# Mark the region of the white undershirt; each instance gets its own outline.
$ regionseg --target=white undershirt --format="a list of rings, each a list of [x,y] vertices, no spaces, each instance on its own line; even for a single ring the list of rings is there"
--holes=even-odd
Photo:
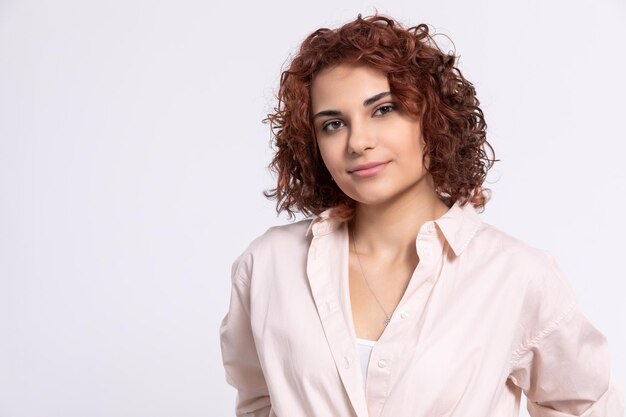
[[[362,373],[362,377],[364,388],[365,388],[367,369],[372,349],[376,341],[368,340],[366,339],[356,338],[357,345],[359,353]]]

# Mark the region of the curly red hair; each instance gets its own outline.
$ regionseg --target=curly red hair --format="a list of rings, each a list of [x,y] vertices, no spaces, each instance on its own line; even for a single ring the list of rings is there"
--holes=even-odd
[[[321,28],[310,34],[302,43],[298,53],[291,61],[289,68],[282,72],[277,98],[278,106],[262,123],[269,122],[276,151],[268,168],[277,173],[277,187],[264,192],[265,197],[277,199],[277,212],[287,211],[292,218],[295,210],[307,215],[312,213],[316,215],[329,208],[332,215],[346,221],[353,216],[356,202],[345,194],[333,181],[322,159],[317,145],[311,112],[310,88],[314,74],[322,69],[343,63],[363,63],[387,73],[391,92],[395,95],[402,110],[421,118],[425,146],[423,158],[430,157],[428,172],[432,175],[438,196],[449,208],[458,200],[462,206],[468,202],[482,210],[491,195],[491,190],[482,186],[488,171],[496,160],[488,158],[485,151],[488,147],[495,158],[495,152],[486,139],[486,123],[473,86],[455,65],[456,55],[443,53],[433,39],[425,23],[406,29],[394,19],[377,14],[363,19],[360,13],[356,19],[335,30]]]

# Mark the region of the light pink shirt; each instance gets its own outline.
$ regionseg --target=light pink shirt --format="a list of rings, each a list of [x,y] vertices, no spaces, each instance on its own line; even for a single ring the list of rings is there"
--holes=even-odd
[[[348,236],[346,224],[328,219],[328,210],[314,218],[272,227],[252,241],[232,265],[232,289],[229,309],[220,326],[222,357],[228,383],[237,389],[236,416],[321,417],[503,417],[518,416],[521,391],[526,394],[529,414],[534,417],[623,417],[624,395],[611,379],[607,339],[586,319],[576,302],[573,290],[549,251],[537,249],[483,221],[472,205],[453,205],[445,215],[422,225],[415,242],[420,261],[390,322],[372,350],[364,389],[350,305],[348,281]]]

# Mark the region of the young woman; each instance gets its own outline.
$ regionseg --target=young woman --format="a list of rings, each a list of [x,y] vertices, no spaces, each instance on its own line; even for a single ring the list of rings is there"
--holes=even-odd
[[[517,416],[522,391],[527,395],[527,409],[532,417],[595,416],[623,416],[623,394],[611,380],[607,339],[582,315],[569,282],[549,252],[535,248],[481,220],[478,209],[483,209],[491,192],[481,186],[494,160],[487,157],[486,125],[473,87],[455,66],[455,56],[442,53],[423,24],[406,29],[393,19],[378,15],[366,18],[359,17],[336,30],[320,29],[309,35],[281,78],[276,113],[269,115],[277,149],[271,165],[278,173],[277,187],[266,196],[277,198],[278,211],[313,213],[313,218],[270,228],[255,239],[232,264],[232,297],[219,331],[227,382],[237,389],[236,415],[293,417]]]

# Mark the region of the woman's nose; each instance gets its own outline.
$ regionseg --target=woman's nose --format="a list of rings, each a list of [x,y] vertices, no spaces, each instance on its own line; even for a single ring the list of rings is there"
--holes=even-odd
[[[357,153],[362,153],[365,149],[374,147],[375,143],[374,133],[371,128],[365,123],[356,121],[351,124],[348,135],[348,150],[350,154]]]

